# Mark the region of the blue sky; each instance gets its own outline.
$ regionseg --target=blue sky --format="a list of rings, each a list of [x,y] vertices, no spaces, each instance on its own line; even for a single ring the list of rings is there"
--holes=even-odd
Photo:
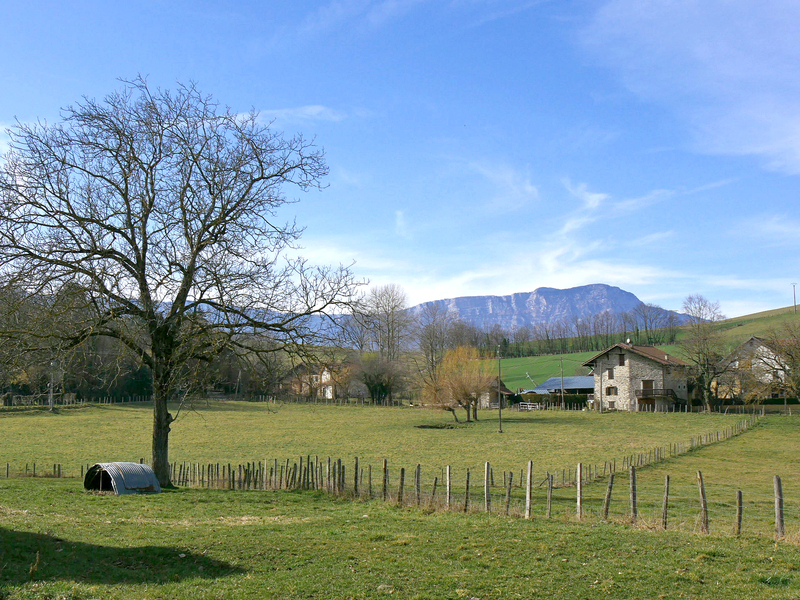
[[[412,304],[447,297],[525,292],[543,286],[562,288],[593,283],[613,284],[666,308],[679,309],[684,297],[697,292],[720,302],[728,317],[792,304],[792,282],[799,282],[800,100],[800,4],[794,0],[588,0],[584,1],[468,0],[355,0],[221,3],[220,2],[7,2],[0,28],[0,125],[37,119],[57,120],[59,108],[85,97],[101,98],[121,85],[117,79],[145,75],[151,85],[169,88],[189,80],[238,112],[256,108],[280,130],[317,138],[331,170],[323,192],[286,191],[301,202],[287,206],[286,216],[306,226],[303,254],[315,263],[355,263],[354,271],[374,284],[397,283],[405,289]]]

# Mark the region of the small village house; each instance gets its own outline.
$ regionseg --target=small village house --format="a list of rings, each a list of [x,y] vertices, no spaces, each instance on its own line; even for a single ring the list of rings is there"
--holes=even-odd
[[[582,364],[591,368],[594,379],[594,394],[591,400],[593,409],[602,406],[602,410],[657,411],[671,410],[676,404],[685,404],[688,399],[688,364],[653,346],[638,346],[627,343],[618,343],[594,356]]]
[[[338,397],[340,388],[339,381],[339,376],[342,370],[342,365],[333,365],[301,363],[291,369],[283,379],[280,386],[282,392],[297,396],[309,398],[333,400]]]
[[[503,397],[503,407],[508,407],[514,395],[513,391],[506,387],[506,385],[499,379],[499,396],[498,395],[498,377],[495,377],[491,383],[488,391],[482,393],[479,398],[479,408],[483,409],[498,408],[499,402],[498,397]]]
[[[752,336],[736,348],[725,360],[729,367],[725,374],[713,383],[717,397],[729,399],[734,398],[747,400],[773,398],[778,398],[785,395],[784,389],[790,369],[781,358],[779,351],[774,348],[769,341],[756,336]]]

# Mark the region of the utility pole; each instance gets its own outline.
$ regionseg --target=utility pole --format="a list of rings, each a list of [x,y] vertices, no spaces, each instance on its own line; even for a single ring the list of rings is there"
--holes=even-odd
[[[561,405],[562,411],[565,407],[564,402],[564,392],[563,369],[563,357],[560,357],[560,370],[561,382],[560,389],[561,401]]]
[[[56,364],[55,360],[50,360],[50,377],[48,395],[48,399],[49,411],[52,412],[54,411],[54,372]]]
[[[796,287],[797,283],[792,283],[793,289],[793,296],[794,314],[797,314],[796,292]]]

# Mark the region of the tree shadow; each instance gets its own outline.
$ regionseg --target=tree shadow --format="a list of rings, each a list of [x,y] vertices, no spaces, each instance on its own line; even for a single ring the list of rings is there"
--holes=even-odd
[[[16,531],[0,527],[0,584],[23,584],[32,580],[49,580],[72,581],[77,583],[114,584],[163,583],[180,581],[189,578],[199,578],[210,579],[242,573],[243,569],[206,556],[202,553],[193,553],[173,547],[149,546],[126,548],[71,541],[45,534]]]

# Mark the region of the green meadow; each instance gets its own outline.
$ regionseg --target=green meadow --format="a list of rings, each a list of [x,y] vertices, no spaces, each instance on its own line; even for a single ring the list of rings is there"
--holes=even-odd
[[[500,470],[518,470],[532,460],[537,473],[573,468],[579,462],[593,464],[616,460],[620,464],[625,456],[728,427],[738,417],[715,414],[692,414],[598,413],[574,411],[503,411],[503,433],[499,435],[498,411],[479,411],[479,422],[456,424],[448,412],[427,409],[258,403],[223,401],[203,401],[181,411],[170,436],[170,460],[180,462],[217,463],[239,463],[269,459],[283,460],[306,455],[347,459],[359,457],[364,464],[379,464],[385,458],[394,466],[413,467],[418,463],[431,468],[479,469],[488,460]],[[36,462],[41,470],[61,463],[65,475],[78,475],[82,465],[98,462],[150,460],[152,408],[149,404],[92,406],[62,409],[57,415],[43,410],[0,412],[0,465],[9,462],[16,472]]]
[[[0,469],[0,595],[1,599],[164,598],[604,598],[797,598],[800,594],[800,480],[798,418],[774,415],[763,418],[747,432],[638,469],[638,518],[631,519],[625,457],[724,429],[745,417],[738,415],[597,413],[547,411],[526,413],[504,411],[501,435],[496,411],[482,411],[479,422],[455,427],[449,414],[420,409],[207,402],[183,412],[172,430],[172,460],[202,463],[297,459],[301,456],[333,457],[352,467],[354,456],[376,469],[386,458],[392,474],[392,501],[336,496],[313,490],[241,491],[180,487],[148,496],[120,496],[84,491],[78,476],[81,464],[148,457],[151,407],[134,405],[0,413],[0,464],[9,463],[11,479]],[[576,487],[554,488],[550,519],[546,514],[546,486],[538,486],[547,471],[558,473],[579,463],[603,465],[617,463],[608,521],[601,514],[608,477],[585,486],[582,519],[576,515]],[[427,495],[421,504],[399,506],[395,500],[399,468],[409,473],[420,463],[426,492],[447,464],[454,470],[454,501],[449,512]],[[787,538],[774,541],[773,475],[783,477]],[[534,462],[532,519],[523,518],[524,489],[515,485],[528,459]],[[703,471],[709,506],[710,534],[700,534],[697,471]],[[482,478],[485,461],[490,461],[495,472],[491,513],[484,512]],[[36,462],[40,473],[60,462],[65,478],[24,477],[24,465]],[[668,531],[660,531],[664,475],[671,478]],[[745,498],[742,535],[733,535],[736,490]],[[464,474],[470,468],[475,480],[470,510],[463,512]],[[504,473],[516,473],[509,513],[504,513]],[[413,496],[410,477],[406,481],[406,498]]]

